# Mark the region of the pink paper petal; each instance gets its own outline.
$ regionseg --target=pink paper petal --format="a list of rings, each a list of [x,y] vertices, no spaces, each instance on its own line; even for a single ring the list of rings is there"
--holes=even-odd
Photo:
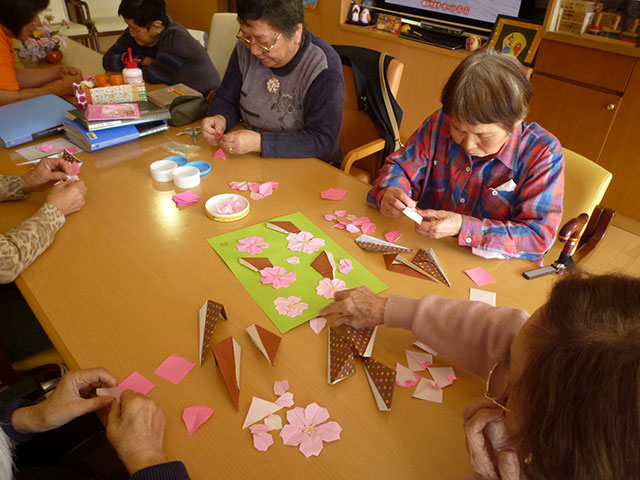
[[[334,212],[334,213],[336,217],[344,217],[347,213],[347,211],[345,210],[338,210]]]
[[[214,412],[214,410],[207,406],[203,405],[195,405],[197,406],[188,407],[184,409],[182,417],[190,436],[193,435],[197,429],[209,419]]]
[[[351,224],[351,221],[347,219],[342,219],[338,220],[338,223],[344,226],[346,226]]]
[[[265,196],[259,193],[251,192],[250,195],[251,199],[254,200],[260,200],[264,198],[265,198]]]
[[[255,448],[259,451],[266,451],[274,442],[272,435],[269,433],[259,433],[257,434],[253,434],[253,443]]]
[[[54,145],[48,144],[42,144],[35,148],[41,152],[46,153],[48,153],[54,151],[55,151],[56,147]]]
[[[306,435],[302,430],[303,425],[298,425],[291,423],[283,427],[279,434],[283,440],[283,445],[294,446],[298,446]],[[293,410],[303,410],[298,407]],[[287,412],[287,418],[289,418],[289,412]]]
[[[343,224],[337,223],[333,225],[332,228],[343,229],[345,229],[345,226]]]
[[[78,176],[80,173],[80,166],[79,162],[72,162],[71,166],[72,168],[72,175]]]
[[[356,225],[352,224],[349,224],[345,227],[348,232],[352,233],[356,233],[360,232],[360,230]]]
[[[265,424],[255,423],[249,427],[251,433],[254,434],[266,433],[272,430],[273,429],[269,426]]]
[[[358,217],[354,219],[353,218],[352,223],[355,225],[361,226],[367,223],[371,223],[370,219],[367,217]]]
[[[361,229],[363,233],[368,234],[375,232],[376,228],[376,225],[373,223],[366,223],[361,226]]]
[[[325,442],[329,442],[334,441],[340,439],[340,434],[342,429],[338,423],[334,421],[330,421],[316,427],[316,431],[321,439]]]
[[[333,215],[329,214],[325,214],[324,217],[325,220],[328,221],[332,221],[336,220],[336,217]]]
[[[275,403],[282,406],[286,408],[288,408],[294,405],[293,394],[292,392],[286,392],[279,396],[277,400],[273,403]]]
[[[384,236],[387,241],[391,243],[395,242],[401,238],[403,234],[400,232],[393,230],[388,232],[384,235]]]
[[[351,223],[353,223],[358,217],[356,215],[350,214],[346,216],[346,219]]]
[[[117,386],[123,391],[128,390],[132,390],[138,393],[147,394],[154,388],[155,388],[155,384],[154,384],[139,373],[135,371],[133,373]]]
[[[175,384],[177,384],[195,367],[195,363],[189,361],[177,355],[170,355],[155,371],[154,373],[166,379]]]
[[[324,328],[326,326],[327,320],[325,317],[317,317],[310,320],[309,324],[313,331],[318,335]]]
[[[329,200],[337,201],[342,200],[346,196],[347,192],[346,190],[342,190],[338,189],[332,187],[327,190],[321,191],[321,198]]]
[[[222,149],[218,149],[214,154],[214,159],[219,159],[226,160],[227,158],[225,153]]]
[[[248,182],[248,185],[249,191],[256,193],[259,193],[259,189],[261,184],[256,182]]]
[[[339,265],[338,271],[343,274],[345,274],[345,275],[350,273],[353,267],[352,265],[352,261],[349,259],[341,259],[339,263],[340,267]]]
[[[294,256],[286,259],[287,262],[291,264],[299,264],[300,262],[300,258],[296,256]]]
[[[322,440],[319,436],[315,435],[316,436],[304,436],[300,444],[299,450],[308,458],[311,456],[318,456],[323,448],[323,444]]]
[[[481,287],[488,284],[492,283],[497,280],[487,272],[481,267],[475,267],[477,268],[469,269],[464,271],[477,285]]]
[[[259,189],[259,193],[266,197],[267,196],[272,195],[273,191],[273,186],[269,183],[264,183],[260,185]]]
[[[275,396],[279,396],[285,393],[289,388],[289,384],[288,380],[282,380],[280,381],[276,381],[273,388]]]
[[[276,190],[275,189],[279,188],[279,182],[273,181],[266,181],[268,182],[264,182],[264,184],[270,184],[272,188],[272,189]]]

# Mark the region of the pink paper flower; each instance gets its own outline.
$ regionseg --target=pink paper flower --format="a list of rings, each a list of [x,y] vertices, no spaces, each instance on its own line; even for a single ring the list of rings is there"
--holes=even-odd
[[[346,274],[344,275],[349,274],[353,267],[352,265],[352,261],[348,259],[341,259],[339,263],[340,267],[339,265],[338,271],[341,273]]]
[[[262,253],[262,248],[268,248],[269,244],[265,242],[263,238],[255,236],[251,236],[239,240],[239,245],[237,246],[237,250],[246,252],[252,255]]]
[[[312,403],[304,409],[298,407],[288,411],[287,416],[288,424],[284,426],[280,433],[283,443],[290,446],[299,446],[299,450],[307,457],[319,455],[323,447],[323,442],[330,442],[340,439],[341,428],[338,423],[334,421],[322,423],[329,419],[329,414],[327,409],[319,406],[315,403]]]
[[[283,315],[287,315],[288,317],[293,318],[300,316],[304,310],[308,309],[308,304],[301,301],[301,297],[291,296],[287,298],[283,297],[279,297],[274,300],[277,312]]]
[[[271,267],[267,267],[259,271],[261,274],[260,282],[266,285],[271,284],[274,289],[285,288],[295,281],[296,281],[296,277],[295,273],[288,272],[285,268],[278,266]]]
[[[301,232],[295,234],[291,232],[287,237],[288,245],[286,247],[293,251],[302,251],[308,254],[318,251],[321,247],[325,245],[325,241],[320,238],[314,238],[312,234],[308,232],[301,231]]]
[[[327,299],[331,299],[334,298],[335,292],[347,289],[345,282],[340,279],[333,279],[323,278],[319,283],[316,289],[317,294]]]

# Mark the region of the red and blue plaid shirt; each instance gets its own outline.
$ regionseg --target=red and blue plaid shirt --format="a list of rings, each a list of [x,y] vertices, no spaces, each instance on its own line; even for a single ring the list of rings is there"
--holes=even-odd
[[[406,146],[390,155],[375,181],[367,199],[370,204],[378,206],[386,187],[397,186],[418,203],[418,208],[444,210],[460,213],[463,219],[458,244],[476,248],[489,254],[494,253],[510,257],[522,258],[542,264],[544,255],[553,244],[561,221],[564,189],[564,159],[562,149],[557,139],[535,123],[522,123],[517,126],[499,152],[490,157],[470,157],[460,145],[454,142],[450,134],[450,119],[441,109],[428,118],[409,140]]]

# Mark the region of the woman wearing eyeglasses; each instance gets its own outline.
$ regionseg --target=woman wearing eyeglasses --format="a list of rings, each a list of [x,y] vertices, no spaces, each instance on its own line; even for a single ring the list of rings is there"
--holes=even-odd
[[[331,46],[304,28],[304,12],[301,0],[238,0],[236,4],[240,26],[237,45],[231,56],[222,84],[210,102],[209,117],[205,118],[202,125],[204,136],[210,144],[221,146],[234,155],[259,151],[263,157],[284,157],[295,158],[316,157],[326,162],[339,165],[342,159],[342,153],[338,142],[344,101],[344,85],[341,60]],[[228,131],[241,121],[244,128]]]
[[[463,412],[470,460],[478,478],[514,480],[560,479],[564,480],[599,479],[621,480],[638,478],[640,464],[640,279],[612,275],[598,276],[574,274],[557,281],[547,303],[530,316],[522,310],[510,307],[494,307],[481,303],[429,295],[417,300],[392,296],[387,299],[376,296],[365,287],[336,293],[336,302],[326,307],[320,314],[342,314],[336,325],[345,323],[357,328],[381,324],[412,330],[416,339],[424,342],[452,362],[488,379],[485,397],[474,400]]]

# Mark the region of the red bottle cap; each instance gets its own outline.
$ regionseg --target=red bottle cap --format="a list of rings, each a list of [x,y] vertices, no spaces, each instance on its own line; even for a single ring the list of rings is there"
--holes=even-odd
[[[125,68],[131,68],[133,69],[138,68],[138,64],[142,60],[133,58],[131,50],[131,48],[128,48],[128,52],[123,53],[121,58],[124,64],[125,64]]]

